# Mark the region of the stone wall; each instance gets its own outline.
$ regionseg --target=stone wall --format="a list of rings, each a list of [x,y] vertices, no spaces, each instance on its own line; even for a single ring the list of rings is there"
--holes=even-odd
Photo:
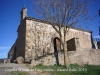
[[[16,43],[16,51],[17,49],[16,54],[16,58],[20,56],[25,57],[25,44],[26,32],[26,21],[24,20],[22,20],[19,26],[17,31],[18,33],[18,37]]]
[[[86,64],[95,65],[100,65],[100,50],[78,50],[76,51],[69,51],[68,53],[68,57],[71,65],[72,64],[77,63],[77,64],[82,65]],[[33,66],[40,64],[46,65],[47,66],[57,64],[57,62],[55,61],[57,61],[54,53],[51,54],[37,58],[35,61],[33,59],[32,65],[35,65]],[[59,65],[60,64],[64,65],[62,64],[64,64],[64,60],[63,51],[62,51],[58,52]]]
[[[15,50],[16,46],[16,44],[15,42],[8,53],[8,60],[9,58],[11,63],[12,62],[16,59],[16,48]]]
[[[69,55],[70,63],[73,63],[71,64],[76,63],[77,63],[81,65],[85,64],[96,65],[100,65],[100,50],[92,49],[88,50],[90,49],[82,49],[84,50],[80,49],[82,50],[77,50],[76,52],[71,55]]]
[[[35,65],[42,64],[47,66],[57,64],[61,65],[60,64],[64,65],[64,61],[63,57],[64,59],[63,52],[64,51],[60,51],[57,53],[50,53],[46,55],[37,57],[37,58],[34,59],[36,60],[32,60],[31,64],[35,66]]]
[[[91,33],[79,30],[74,29],[70,29],[68,33],[66,38],[67,38],[68,41],[69,39],[74,37],[79,38],[80,49],[81,48],[87,48],[91,49],[92,48],[91,37]]]
[[[51,25],[45,24],[46,23],[37,22],[28,20],[25,22],[27,22],[26,26],[27,24],[26,29],[26,50],[25,48],[26,52],[25,58],[26,57],[27,58],[31,58],[32,57],[31,53],[34,53],[31,51],[34,51],[35,49],[35,54],[33,54],[34,57],[38,57],[44,55],[48,54],[46,53],[50,53],[54,52],[53,41],[54,37],[58,34],[55,34],[55,32]],[[34,49],[32,50],[32,47],[34,47]]]
[[[25,51],[25,58],[27,59],[31,59],[32,57],[35,58],[40,56],[45,55],[48,53],[50,53],[54,52],[54,38],[57,37],[59,38],[59,36],[52,26],[53,25],[47,24],[49,23],[40,22],[32,20],[26,20],[26,36]],[[91,39],[91,33],[89,32],[76,29],[70,29],[66,37],[67,39],[66,41],[71,39],[75,37],[75,38],[79,38],[79,41],[80,49],[82,48],[86,48],[90,49],[92,48]],[[63,32],[62,33],[63,35]]]

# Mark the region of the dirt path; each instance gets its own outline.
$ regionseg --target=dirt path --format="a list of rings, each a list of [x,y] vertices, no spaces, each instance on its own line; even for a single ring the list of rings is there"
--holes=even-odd
[[[24,74],[21,74],[21,73],[25,73],[25,75],[51,75],[47,73],[43,73],[39,71],[34,71],[34,69],[31,68],[31,67],[29,67],[26,64],[5,63],[5,64],[4,63],[0,63],[0,75],[24,75]],[[20,71],[18,72],[18,71]],[[20,72],[20,74],[19,73]]]

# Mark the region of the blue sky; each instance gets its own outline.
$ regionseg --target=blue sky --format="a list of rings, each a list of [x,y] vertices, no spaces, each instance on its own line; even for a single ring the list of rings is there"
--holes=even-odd
[[[14,43],[17,37],[17,29],[20,23],[20,12],[23,6],[24,5],[25,5],[28,11],[28,16],[31,16],[37,18],[37,17],[31,8],[32,6],[31,0],[0,0],[0,58],[6,58],[7,56],[7,54],[11,47]],[[99,29],[98,28],[100,24],[99,23],[100,19],[99,15],[98,14],[98,10],[100,9],[100,0],[95,0],[97,1],[93,4],[92,4],[90,8],[91,14],[92,15],[94,14],[98,15],[95,19],[91,22],[92,26],[89,28],[92,32],[93,30],[93,36],[97,36],[99,35],[99,31],[98,33]]]

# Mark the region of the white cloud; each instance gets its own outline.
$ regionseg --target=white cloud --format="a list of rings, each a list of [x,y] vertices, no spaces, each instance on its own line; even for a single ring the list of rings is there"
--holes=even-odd
[[[10,47],[0,47],[0,50],[10,49]]]

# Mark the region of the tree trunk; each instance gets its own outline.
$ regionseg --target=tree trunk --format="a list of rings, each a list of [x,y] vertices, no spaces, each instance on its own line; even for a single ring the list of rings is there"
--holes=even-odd
[[[62,35],[60,35],[60,37],[61,47],[65,48],[64,47],[63,44],[64,44],[62,40]]]
[[[64,53],[64,64],[66,67],[67,68],[68,68],[70,64],[68,58],[67,51],[66,38],[66,31],[64,31],[64,43],[63,47]]]

